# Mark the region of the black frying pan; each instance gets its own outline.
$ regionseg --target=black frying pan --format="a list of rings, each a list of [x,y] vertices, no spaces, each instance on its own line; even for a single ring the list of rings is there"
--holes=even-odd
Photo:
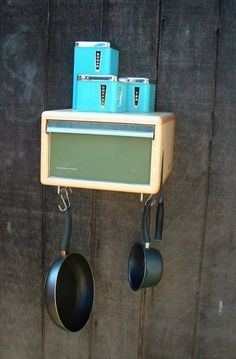
[[[64,236],[61,245],[61,256],[55,260],[48,272],[45,283],[45,301],[47,312],[54,323],[64,330],[75,332],[83,328],[89,318],[92,308],[94,296],[94,282],[91,269],[85,258],[80,253],[68,253],[72,227],[71,212],[68,202],[64,212],[64,219],[65,223],[64,228]]]

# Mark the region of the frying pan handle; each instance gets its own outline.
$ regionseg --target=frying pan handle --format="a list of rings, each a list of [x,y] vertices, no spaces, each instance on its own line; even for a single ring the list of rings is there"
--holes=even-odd
[[[162,240],[162,236],[164,219],[164,198],[162,194],[160,194],[158,202],[157,210],[156,215],[156,225],[154,239],[156,241],[160,241]]]
[[[67,206],[64,212],[64,228],[63,239],[61,243],[61,247],[60,248],[61,252],[65,252],[65,253],[69,251],[71,234],[72,230],[72,225],[71,208]]]
[[[150,210],[151,205],[152,201],[152,199],[149,199],[145,205],[144,208],[142,218],[142,235],[144,243],[149,243],[151,242],[148,223],[149,222]]]

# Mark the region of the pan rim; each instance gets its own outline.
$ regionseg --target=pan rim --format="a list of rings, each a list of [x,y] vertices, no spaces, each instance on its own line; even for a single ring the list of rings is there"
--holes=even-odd
[[[143,244],[137,241],[137,242],[134,243],[130,251],[128,262],[128,278],[130,286],[133,291],[137,291],[140,289],[141,289],[145,279],[147,271],[147,266],[145,249]],[[144,268],[142,279],[140,282],[140,285],[137,287],[136,288],[133,284],[133,282],[131,279],[130,266],[130,262],[132,254],[132,253],[135,249],[135,247],[138,248],[138,247],[142,249],[143,256]]]
[[[57,262],[57,268],[53,269],[56,269],[56,279],[54,283],[53,294],[53,300],[55,313],[56,317],[56,322],[55,320],[51,315],[47,309],[49,315],[55,324],[56,324],[61,328],[69,332],[77,332],[83,328],[87,323],[88,321],[94,306],[95,290],[94,276],[93,273],[91,266],[85,257],[79,252],[71,252],[63,256],[61,256],[56,259],[51,266],[49,270],[45,279],[45,289],[46,287],[46,283],[51,271],[55,265]],[[63,265],[68,258],[72,256],[77,256],[77,255],[81,258],[88,267],[89,272],[91,276],[92,291],[91,306],[89,314],[87,319],[83,326],[78,329],[74,330],[70,329],[69,327],[64,324],[59,314],[57,300],[57,293],[56,293],[59,275]]]

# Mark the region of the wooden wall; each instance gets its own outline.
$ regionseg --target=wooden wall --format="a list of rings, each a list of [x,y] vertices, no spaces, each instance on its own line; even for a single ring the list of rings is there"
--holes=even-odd
[[[31,0],[13,1],[1,0],[0,51],[1,57],[0,90],[0,236],[0,359],[60,359],[68,358],[91,359],[234,359],[236,346],[236,260],[236,120],[236,1],[232,0],[102,0]],[[120,48],[120,75],[144,75],[157,80],[157,110],[175,112],[177,117],[176,145],[173,175],[164,190],[166,200],[164,238],[159,247],[164,257],[165,269],[163,279],[157,287],[135,293],[129,288],[127,280],[127,257],[133,242],[140,239],[140,221],[142,209],[138,195],[100,191],[74,190],[72,200],[74,226],[73,231],[72,250],[80,249],[92,265],[96,283],[95,305],[90,321],[82,331],[76,334],[65,333],[52,323],[45,312],[42,293],[45,274],[51,263],[57,256],[63,225],[62,217],[57,208],[58,198],[55,188],[41,187],[39,179],[40,136],[40,113],[45,109],[67,108],[71,106],[72,90],[73,46],[75,40],[105,40],[114,42]]]

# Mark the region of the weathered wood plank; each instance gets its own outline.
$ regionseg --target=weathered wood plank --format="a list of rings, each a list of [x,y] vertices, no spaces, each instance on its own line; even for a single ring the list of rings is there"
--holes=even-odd
[[[1,277],[0,296],[1,315],[0,328],[0,355],[2,359],[29,358],[41,358],[42,348],[42,322],[41,318],[42,308],[41,293],[42,289],[41,256],[41,210],[34,210],[34,204],[26,208],[17,209],[11,208],[1,207],[0,211],[1,219],[1,250],[2,256],[0,264]]]
[[[235,118],[230,116],[223,108],[219,107],[216,111],[213,141],[211,173],[205,245],[200,296],[200,304],[198,320],[197,340],[195,358],[208,358],[211,352],[210,358],[218,359],[223,357],[231,359],[235,357],[235,332],[236,328],[235,287],[234,277],[236,272],[235,257],[235,253],[236,249],[235,240],[236,227],[235,222],[235,199],[236,188],[235,184],[236,166],[235,153],[236,133]],[[222,125],[222,118],[224,122]]]
[[[219,34],[219,44],[216,83],[216,97],[212,144],[212,150],[207,218],[200,298],[195,358],[212,358],[216,359],[225,358],[230,359],[235,357],[236,308],[235,281],[236,266],[235,262],[236,246],[236,208],[235,204],[236,188],[235,180],[236,172],[236,158],[235,154],[236,134],[235,113],[236,109],[235,98],[235,89],[236,67],[235,63],[236,41],[236,5],[234,1],[223,1]]]
[[[42,278],[41,265],[42,261],[41,224],[41,188],[39,182],[39,113],[43,110],[44,92],[44,40],[45,22],[41,19],[46,19],[45,8],[45,2],[37,3],[23,1],[20,6],[11,2],[4,2],[1,7],[0,55],[1,61],[0,82],[1,86],[0,97],[0,148],[1,154],[0,161],[1,175],[0,179],[1,189],[1,216],[0,229],[1,237],[0,246],[2,255],[0,267],[1,277],[0,304],[1,309],[0,332],[0,355],[2,359],[42,358]]]
[[[70,108],[72,103],[72,83],[74,42],[80,40],[99,40],[101,35],[100,31],[101,23],[102,1],[52,1],[50,8],[50,26],[49,43],[46,105],[47,109]],[[67,333],[53,324],[45,312],[45,324],[44,328],[45,332],[44,355],[45,359],[58,358],[64,358],[70,356],[86,359],[90,358],[91,326],[90,322],[79,332],[75,334]],[[91,265],[93,265],[93,244],[92,240],[94,228],[93,223],[94,212],[93,211],[94,197],[93,191],[76,190],[70,195],[72,207],[73,226],[71,250],[76,251],[80,251],[86,258]],[[44,277],[50,265],[59,255],[59,247],[63,229],[63,216],[57,208],[57,204],[60,200],[56,193],[56,188],[46,188],[44,195],[44,210],[43,214],[44,230],[44,244],[45,252]]]
[[[102,0],[94,1],[95,0],[85,1],[62,1],[52,0],[50,8],[50,22],[49,45],[48,80],[46,104],[47,109],[72,108],[72,94],[74,47],[75,41],[99,41],[101,37],[102,5]]]
[[[144,323],[144,344],[142,357],[150,359],[159,358],[190,358],[192,349],[196,307],[196,294],[198,286],[198,278],[201,242],[202,243],[205,218],[211,119],[211,114],[214,90],[213,84],[216,54],[215,50],[216,44],[217,1],[211,1],[211,10],[208,3],[179,1],[173,3],[169,1],[162,1],[162,17],[160,43],[160,53],[158,67],[158,87],[157,106],[158,110],[174,111],[177,117],[176,142],[173,176],[165,187],[166,198],[165,223],[163,243],[157,246],[162,252],[164,259],[164,276],[161,283],[156,288],[147,290]]]
[[[154,80],[156,79],[157,43],[158,40],[157,35],[158,30],[157,23],[159,7],[159,0],[146,0],[141,2],[137,0],[128,1],[126,0],[114,0],[110,1],[104,1],[105,6],[104,7],[102,36],[103,40],[114,42],[119,49],[120,53],[120,61],[119,72],[121,76],[131,76],[148,77]]]
[[[141,298],[140,293],[133,293],[128,284],[127,271],[127,261],[132,244],[141,238],[140,227],[142,206],[139,202],[139,196],[125,193],[102,192],[96,192],[95,213],[95,250],[94,269],[96,284],[96,297],[92,331],[92,346],[91,359],[113,359],[117,358],[128,359],[136,359],[139,353],[140,327],[140,314]],[[102,40],[114,42],[120,51],[120,75],[156,77],[157,31],[157,24],[159,1],[104,1]]]
[[[92,345],[92,358],[137,358],[138,349],[139,327],[140,293],[134,294],[129,287],[127,275],[127,260],[131,246],[134,241],[140,240],[140,232],[141,206],[137,195],[113,193],[109,192],[96,192],[96,199],[95,254],[94,272],[96,283],[96,296],[93,320]]]
[[[1,3],[0,16],[1,20],[0,27],[0,31],[5,31],[9,33],[16,33],[28,31],[39,32],[43,32],[47,30],[46,26],[47,22],[47,12],[48,0],[44,0],[39,2],[35,2],[31,0],[15,1],[10,1],[2,0]],[[36,54],[38,52],[35,50]]]
[[[39,134],[40,124],[39,119],[44,103],[44,73],[45,69],[44,64],[44,45],[45,41],[44,34],[45,29],[44,22],[42,24],[41,32],[36,32],[30,28],[29,24],[24,25],[24,23],[28,8],[26,6],[24,16],[16,12],[14,16],[16,21],[21,21],[22,26],[18,28],[10,28],[0,32],[1,53],[2,69],[0,73],[0,81],[1,85],[0,98],[0,105],[1,119],[0,123],[1,133],[1,137],[0,146],[2,155],[0,161],[2,173],[1,180],[1,185],[2,189],[0,197],[6,206],[21,208],[29,205],[33,202],[36,208],[41,208],[41,190],[39,186],[39,178],[40,138]],[[38,17],[46,16],[43,4],[33,11],[38,12]]]

